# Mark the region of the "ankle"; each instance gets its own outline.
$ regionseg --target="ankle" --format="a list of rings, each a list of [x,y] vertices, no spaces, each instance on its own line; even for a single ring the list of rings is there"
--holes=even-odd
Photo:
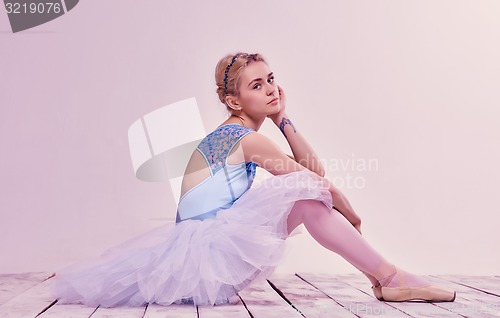
[[[392,282],[398,271],[398,269],[394,265],[387,263],[380,266],[378,272],[378,282],[379,280],[381,286],[387,286]]]
[[[379,278],[380,285],[386,287],[390,285],[397,273],[397,270],[388,276],[384,277],[380,279]]]
[[[380,282],[382,286],[387,287],[392,287],[407,288],[405,287],[417,288],[431,285],[425,278],[419,276],[405,271],[399,268],[395,267],[395,272],[388,276],[383,278]]]
[[[361,271],[369,280],[371,282],[372,286],[379,286],[380,284],[378,280],[373,276],[369,274],[366,272]]]

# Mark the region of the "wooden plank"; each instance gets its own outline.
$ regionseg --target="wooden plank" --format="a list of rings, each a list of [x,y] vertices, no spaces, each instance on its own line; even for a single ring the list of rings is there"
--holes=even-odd
[[[457,315],[464,314],[457,310],[453,310],[454,307],[459,307],[460,300],[457,294],[457,299],[452,303],[448,302],[427,304],[422,302],[415,302],[420,307],[415,307],[415,310],[408,313],[414,316],[424,315],[424,318],[429,310],[428,307],[430,305],[442,308],[444,310],[449,311]],[[371,285],[367,278],[360,274],[354,274],[350,275],[339,275],[338,278],[353,286],[367,293],[372,294]],[[397,309],[400,308],[401,303],[389,302],[384,302],[387,304]],[[444,284],[441,281],[441,285],[449,287],[453,289],[455,288],[449,284]],[[433,283],[432,277],[428,276],[423,277]],[[430,311],[434,312],[435,308]],[[486,317],[492,317],[490,316],[483,316]],[[482,315],[477,317],[483,317]]]
[[[12,275],[0,275],[0,302],[0,318],[36,317],[45,318],[67,317],[72,318],[106,318],[110,317],[131,318],[136,317],[159,318],[203,318],[234,317],[248,318],[252,314],[254,318],[297,317],[371,317],[375,315],[386,317],[500,317],[500,277],[490,276],[443,275],[425,277],[431,281],[457,290],[457,298],[454,303],[397,302],[381,302],[375,299],[370,288],[370,283],[362,274],[340,275],[317,275],[313,274],[285,275],[274,275],[269,279],[272,283],[292,305],[288,304],[266,281],[256,282],[239,293],[244,302],[233,305],[207,306],[175,305],[167,306],[152,305],[139,307],[94,308],[81,305],[52,305],[54,301],[49,289],[51,283],[47,273],[27,273]]]
[[[470,287],[486,293],[496,295],[500,298],[500,278],[493,276],[481,276],[459,275],[439,275],[439,277],[455,283]]]
[[[27,290],[10,300],[0,306],[0,317],[5,318],[15,317],[16,318],[22,318],[27,317],[32,318],[36,316],[46,308],[53,304],[54,299],[50,293],[50,287],[51,283],[50,279],[48,279]]]
[[[144,315],[146,310],[146,306],[142,306],[140,307],[118,307],[108,308],[100,307],[89,317],[94,318],[113,318],[111,317],[120,318],[142,318]]]
[[[53,274],[40,272],[34,273],[8,274],[0,274],[0,305],[1,305],[12,299],[27,290],[49,278]]]
[[[239,293],[251,315],[255,318],[281,318],[285,317],[289,318],[298,317],[302,317],[302,315],[283,300],[279,294],[278,295],[264,279],[259,281],[255,281]]]
[[[167,306],[162,306],[155,304],[148,305],[144,318],[198,318],[197,308],[192,305],[179,305],[175,304]]]
[[[361,291],[367,295],[375,299],[376,299],[371,288],[371,284],[369,280],[363,275],[359,274],[345,274],[343,275],[335,275],[336,278],[348,284]],[[391,302],[387,302],[386,304],[390,306]]]
[[[37,317],[40,318],[59,318],[63,317],[68,318],[88,318],[96,311],[96,307],[91,307],[83,305],[73,304],[66,304],[62,305],[56,304],[49,308],[44,312]]]
[[[413,316],[395,307],[388,303],[382,302],[373,297],[370,288],[370,293],[357,289],[340,279],[338,274],[334,276],[328,275],[324,275],[304,273],[298,273],[298,275],[332,298],[350,312],[359,317],[370,317],[374,316],[393,317],[413,317]],[[365,278],[366,282],[364,283],[371,286],[368,280]]]
[[[56,318],[65,317],[76,318],[115,317],[119,318],[124,317],[168,318],[198,318],[196,307],[188,305],[180,305],[160,306],[155,304],[149,305],[145,308],[144,306],[138,307],[126,307],[104,308],[97,308],[80,305],[58,305],[56,304],[38,317],[43,318]]]
[[[429,315],[433,315],[435,311],[437,315],[453,315],[457,316],[471,314],[470,310],[465,309],[470,305],[465,305],[466,300],[461,299],[461,293],[452,284],[437,280],[437,279],[430,276],[424,276],[425,279],[453,289],[457,291],[457,299],[453,302],[432,303],[414,302],[415,305],[414,310],[408,311],[407,313],[417,317],[426,317]],[[367,278],[360,274],[353,274],[349,275],[339,275],[338,278],[351,285],[367,293],[372,293],[371,289],[371,285]],[[408,309],[407,303],[385,302],[385,303],[398,309],[404,310]],[[481,315],[478,311],[473,317],[493,317],[489,314]],[[434,308],[429,307],[429,305],[441,308],[445,314],[441,314],[439,310]],[[447,310],[450,313],[446,313]]]
[[[199,318],[223,318],[227,317],[242,318],[249,318],[251,317],[248,311],[240,300],[240,301],[235,304],[228,304],[213,306],[214,307],[208,306],[198,306]]]
[[[500,317],[500,298],[457,283],[452,282],[448,279],[457,280],[457,278],[449,275],[445,276],[440,275],[438,276],[430,276],[428,280],[441,284],[445,284],[457,291],[457,299],[452,303],[442,303],[437,306],[442,306],[450,310],[466,316],[477,317]]]
[[[290,274],[288,275],[274,275],[270,277],[271,283],[275,285],[292,304],[300,312],[307,318],[334,317],[357,317],[347,310],[338,303],[333,300],[323,293],[295,275]]]

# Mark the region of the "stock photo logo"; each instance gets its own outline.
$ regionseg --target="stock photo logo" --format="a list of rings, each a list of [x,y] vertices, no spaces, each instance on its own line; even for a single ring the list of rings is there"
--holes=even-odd
[[[17,0],[4,0],[5,9],[9,19],[12,31],[14,33],[26,30],[48,22],[61,16],[73,9],[78,4],[79,0],[39,1],[33,0],[29,1]]]

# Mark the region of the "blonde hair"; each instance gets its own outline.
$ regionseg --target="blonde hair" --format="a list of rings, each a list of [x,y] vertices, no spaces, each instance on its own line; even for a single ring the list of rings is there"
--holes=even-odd
[[[230,95],[239,96],[239,81],[241,73],[246,66],[251,63],[260,61],[267,63],[263,57],[263,56],[257,53],[254,54],[242,53],[241,52],[234,55],[228,55],[219,60],[215,69],[215,79],[217,87],[216,91],[221,102],[226,105],[228,111],[232,111],[226,102],[226,96]]]

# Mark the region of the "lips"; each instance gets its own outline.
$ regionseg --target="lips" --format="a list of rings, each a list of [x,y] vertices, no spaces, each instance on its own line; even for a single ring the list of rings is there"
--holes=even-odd
[[[272,99],[269,103],[268,101],[268,104],[275,103],[273,102],[278,101],[278,98],[276,98]]]

